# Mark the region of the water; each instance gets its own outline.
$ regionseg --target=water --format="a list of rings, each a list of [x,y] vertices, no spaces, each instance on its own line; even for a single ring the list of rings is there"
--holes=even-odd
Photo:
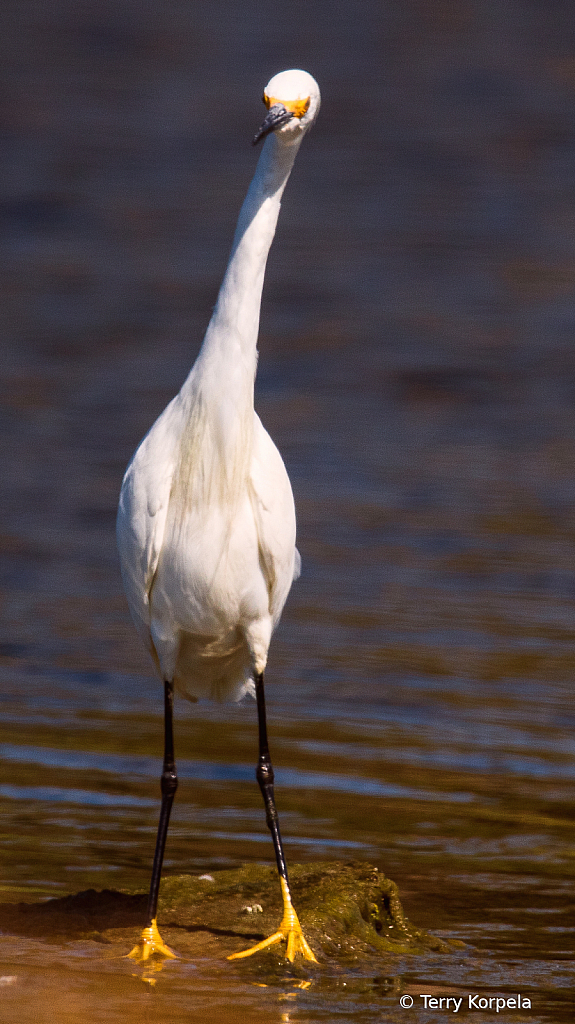
[[[575,141],[572,119],[575,55],[570,5],[506,2],[308,5],[293,0],[265,14],[255,3],[69,5],[3,5],[2,192],[0,196],[3,347],[0,701],[2,890],[5,900],[45,898],[86,888],[146,887],[156,829],[162,695],[130,622],[120,581],[112,527],[121,477],[132,450],[189,371],[209,317],[255,157],[248,143],[260,117],[259,95],[268,76],[287,65],[303,66],[317,76],[325,100],[317,126],[300,153],[284,202],[265,286],[257,409],[284,456],[295,489],[303,567],[272,646],[267,683],[271,740],[288,858],[371,860],[398,882],[406,910],[417,924],[467,942],[460,955],[407,958],[344,977],[331,969],[302,990],[291,976],[268,988],[214,956],[167,967],[151,990],[125,961],[106,959],[96,942],[53,944],[22,937],[0,937],[0,1000],[10,1021],[143,1021],[155,1010],[166,1020],[316,1022],[436,1021],[447,1011],[424,1006],[420,993],[463,995],[459,1019],[470,1017],[467,996],[526,995],[533,1006],[498,1014],[498,1019],[544,1022],[572,1020],[573,910],[575,450],[573,256]],[[255,706],[183,706],[175,713],[180,782],[166,856],[167,873],[213,870],[273,857],[253,773],[256,750]],[[414,1009],[400,1009],[402,992],[414,995]]]

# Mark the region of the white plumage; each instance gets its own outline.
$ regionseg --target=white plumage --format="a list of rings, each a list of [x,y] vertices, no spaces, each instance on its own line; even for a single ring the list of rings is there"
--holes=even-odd
[[[132,616],[161,676],[189,698],[238,699],[253,688],[253,675],[265,669],[269,644],[300,562],[295,545],[296,524],[292,490],[281,456],[254,411],[253,396],[261,295],[268,252],[275,232],[282,194],[303,136],[317,115],[320,100],[317,82],[304,71],[289,71],[273,77],[264,94],[271,122],[255,174],[240,213],[230,259],[214,311],[197,360],[182,387],[142,441],[126,471],[120,497],[117,530],[123,580]]]

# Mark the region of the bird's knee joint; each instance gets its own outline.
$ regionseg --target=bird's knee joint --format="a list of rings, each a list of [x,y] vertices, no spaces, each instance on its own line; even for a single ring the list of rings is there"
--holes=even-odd
[[[271,763],[260,763],[256,770],[256,777],[260,787],[271,785],[274,783],[274,772]]]
[[[178,778],[175,770],[163,771],[161,778],[161,790],[162,796],[173,796],[178,788]]]

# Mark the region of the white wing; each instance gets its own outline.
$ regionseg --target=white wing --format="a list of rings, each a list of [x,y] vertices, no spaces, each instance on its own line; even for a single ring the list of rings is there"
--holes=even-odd
[[[267,583],[270,600],[270,612],[275,627],[280,616],[292,583],[299,575],[301,564],[299,553],[295,547],[296,531],[295,509],[290,481],[281,456],[258,416],[254,412],[254,434],[250,476],[252,505],[258,533],[261,567]]]
[[[123,582],[131,613],[137,629],[146,646],[150,649],[150,619],[149,596],[162,547],[173,474],[180,440],[182,413],[181,404],[177,395],[159,417],[136,451],[127,469],[122,483],[117,520],[117,538]]]

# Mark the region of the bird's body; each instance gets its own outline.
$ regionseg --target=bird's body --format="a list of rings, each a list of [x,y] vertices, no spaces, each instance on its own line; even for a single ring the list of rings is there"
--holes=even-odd
[[[118,518],[118,540],[125,588],[137,629],[157,660],[163,678],[173,678],[177,689],[191,697],[237,698],[253,687],[252,672],[264,670],[270,638],[300,564],[295,545],[295,514],[291,486],[281,457],[254,410],[253,395],[261,296],[266,260],[275,230],[282,196],[301,138],[286,143],[274,134],[269,136],[239,218],[230,261],[199,356],[180,392],[162,413],[134,455],[123,481]]]
[[[187,393],[190,380],[158,420],[137,451],[127,471],[122,490],[118,531],[121,545],[124,582],[132,613],[141,637],[152,652],[163,678],[173,678],[176,689],[189,698],[237,699],[253,687],[253,668],[263,672],[271,633],[278,620],[299,561],[295,545],[295,514],[291,487],[281,456],[252,408],[237,437],[227,438],[213,398],[198,387],[196,393]],[[226,474],[225,454],[231,449],[242,457],[241,470]]]
[[[253,409],[260,305],[267,256],[275,232],[281,198],[302,138],[319,110],[319,91],[313,78],[302,71],[285,72],[272,79],[263,95],[269,112],[255,141],[267,135],[258,166],[239,216],[230,260],[198,358],[181,389],[142,441],[126,471],[121,491],[117,530],[123,580],[134,622],[166,686],[166,716],[173,686],[190,699],[208,697],[237,699],[259,687],[260,761],[262,756],[262,719],[264,732],[263,676],[270,641],[295,575],[299,574],[299,557],[295,545],[295,514],[291,485],[280,454]],[[174,780],[163,837],[176,784]]]

